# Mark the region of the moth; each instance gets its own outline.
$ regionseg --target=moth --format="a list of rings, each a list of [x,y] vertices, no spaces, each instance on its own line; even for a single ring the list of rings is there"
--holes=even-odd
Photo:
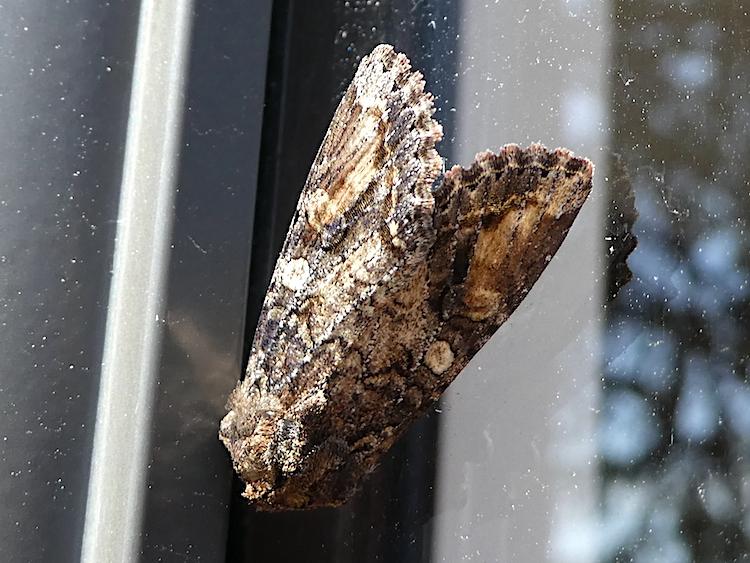
[[[220,425],[220,435],[245,486],[244,495],[260,510],[303,509],[344,504],[406,428],[436,402],[442,393],[523,299],[560,246],[591,189],[593,164],[565,149],[549,150],[537,143],[527,148],[507,144],[497,152],[481,152],[469,168],[455,166],[442,175],[442,160],[434,148],[443,131],[433,118],[434,106],[421,74],[411,69],[407,57],[382,44],[364,58],[337,109],[312,166],[265,297],[245,375],[228,399],[228,412]]]

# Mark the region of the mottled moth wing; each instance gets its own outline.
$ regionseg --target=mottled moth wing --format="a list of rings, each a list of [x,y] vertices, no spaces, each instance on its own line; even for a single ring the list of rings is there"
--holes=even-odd
[[[453,167],[434,188],[442,163],[433,146],[442,132],[432,117],[433,105],[419,73],[411,71],[406,57],[383,45],[363,60],[336,113],[310,173],[269,288],[255,336],[245,378],[232,393],[220,435],[246,485],[244,494],[261,509],[272,510],[337,505],[346,501],[400,434],[435,401],[473,356],[519,304],[560,245],[591,188],[592,164],[561,149],[552,152],[537,144],[525,149],[510,144],[497,153],[481,153],[470,168]]]
[[[435,400],[519,305],[560,246],[590,191],[593,168],[589,161],[575,157],[565,149],[549,151],[539,144],[523,149],[516,145],[506,145],[496,154],[488,152],[478,154],[470,169],[455,167],[447,173],[436,193],[436,240],[429,257],[428,278],[430,306],[438,320],[422,365],[416,368],[421,377],[430,384],[430,399]]]
[[[433,229],[431,188],[443,165],[433,146],[443,133],[433,118],[432,96],[426,94],[420,73],[411,72],[407,58],[382,45],[364,59],[337,109],[308,178],[270,284],[256,331],[245,378],[229,398],[230,411],[222,423],[221,437],[231,452],[235,467],[247,484],[245,495],[267,508],[331,503],[344,496],[313,500],[307,488],[316,486],[316,480],[347,458],[346,435],[327,435],[324,423],[334,405],[331,400],[332,374],[340,369],[351,339],[356,339],[356,320],[376,290],[383,287],[399,267],[424,260]],[[295,487],[298,476],[310,483]]]

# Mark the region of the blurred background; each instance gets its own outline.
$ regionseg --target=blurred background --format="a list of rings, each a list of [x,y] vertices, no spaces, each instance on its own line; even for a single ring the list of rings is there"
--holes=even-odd
[[[741,2],[662,2],[391,0],[174,2],[78,1],[43,8],[18,0],[0,5],[0,353],[0,535],[2,561],[142,560],[147,561],[572,561],[703,562],[745,560],[750,554],[748,458],[750,439],[750,387],[748,380],[748,169],[750,150],[750,16]],[[310,513],[258,514],[243,501],[216,433],[226,395],[240,375],[271,271],[314,154],[360,58],[381,42],[391,43],[424,73],[446,135],[438,148],[447,163],[468,165],[478,151],[512,142],[565,146],[596,163],[594,191],[562,248],[522,305],[450,388],[438,407],[409,431],[348,507]],[[620,263],[630,232],[639,242],[627,260],[633,278],[610,300],[611,288],[626,279]]]

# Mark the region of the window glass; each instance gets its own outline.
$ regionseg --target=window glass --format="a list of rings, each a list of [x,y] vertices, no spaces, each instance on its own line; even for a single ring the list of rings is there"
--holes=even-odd
[[[259,214],[254,245],[267,244],[268,274],[314,153],[336,104],[362,56],[380,42],[392,43],[423,71],[446,134],[438,149],[450,164],[468,165],[478,151],[510,143],[564,146],[595,162],[594,191],[564,244],[526,300],[450,388],[440,405],[405,437],[351,505],[333,514],[257,515],[238,505],[233,510],[234,548],[245,542],[259,559],[304,552],[310,560],[560,561],[723,561],[744,558],[748,552],[746,461],[750,436],[750,387],[747,380],[748,237],[747,233],[749,113],[747,66],[750,18],[741,3],[606,2],[580,0],[459,2],[350,0],[323,11],[299,2],[275,6],[264,135],[266,166],[261,172],[260,206],[266,189],[275,196],[277,214]],[[272,532],[280,528],[301,534],[295,543]],[[274,237],[257,238],[266,221]]]

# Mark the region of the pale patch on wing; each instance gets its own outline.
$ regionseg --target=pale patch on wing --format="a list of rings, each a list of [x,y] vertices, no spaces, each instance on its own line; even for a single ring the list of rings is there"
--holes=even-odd
[[[310,270],[309,263],[303,258],[299,258],[284,262],[280,262],[279,267],[281,271],[281,281],[284,286],[293,291],[298,291],[304,288],[307,284],[310,277]]]

